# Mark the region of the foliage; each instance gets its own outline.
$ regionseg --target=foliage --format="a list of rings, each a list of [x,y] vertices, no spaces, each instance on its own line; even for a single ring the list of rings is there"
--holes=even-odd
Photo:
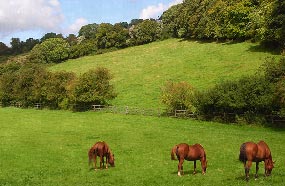
[[[172,113],[176,110],[187,110],[191,112],[192,112],[196,111],[193,105],[194,94],[194,90],[192,86],[186,82],[181,82],[175,83],[170,81],[166,83],[164,87],[162,87],[162,92],[161,99],[162,103],[166,105],[168,112],[172,112]]]
[[[71,59],[77,58],[91,54],[95,52],[96,50],[95,43],[94,45],[95,41],[93,40],[85,40],[81,42],[71,46],[70,48],[69,57]]]
[[[78,106],[82,105],[101,104],[101,105],[106,104],[108,100],[114,99],[116,96],[113,85],[109,84],[112,77],[108,69],[104,68],[100,67],[102,68],[98,68],[95,70],[90,70],[80,76],[73,86],[72,91],[73,102]]]
[[[134,26],[132,30],[130,30],[131,39],[132,41],[130,42],[136,44],[134,45],[139,45],[149,43],[157,40],[161,38],[161,34],[162,30],[161,29],[161,25],[155,20],[145,20],[135,26]]]
[[[0,68],[0,101],[4,107],[18,103],[23,107],[33,107],[35,103],[42,103],[45,107],[53,109],[66,109],[70,108],[70,104],[76,104],[82,106],[79,104],[92,103],[97,102],[104,105],[109,100],[115,97],[114,89],[110,82],[111,76],[108,70],[103,67],[82,75],[82,77],[76,78],[75,74],[70,72],[50,72],[38,65],[32,64],[16,65],[9,64]]]
[[[265,28],[263,34],[264,39],[262,40],[265,42],[269,42],[277,44],[281,49],[285,49],[285,2],[283,1],[278,0],[274,0],[272,4],[271,5],[271,9],[268,14],[268,15],[265,19]]]
[[[234,40],[259,39],[263,41],[277,42],[283,46],[284,26],[284,4],[282,1],[274,0],[269,1],[243,0],[231,1],[233,0],[186,0],[181,4],[175,5],[164,12],[161,17],[164,27],[170,32],[169,34],[175,37],[203,39],[229,39]]]
[[[282,58],[278,61],[271,59],[272,60],[267,59],[265,63],[263,64],[262,69],[264,73],[257,74],[254,76],[245,77],[240,79],[236,81],[228,81],[218,84],[213,88],[206,91],[202,93],[200,92],[197,98],[196,106],[198,111],[202,114],[212,117],[218,114],[232,114],[235,116],[243,117],[243,115],[249,119],[251,119],[247,117],[250,115],[257,115],[265,117],[273,113],[279,113],[285,108],[284,101],[285,97],[284,90],[285,64],[284,58]],[[236,118],[232,118],[231,122],[234,122]]]
[[[79,31],[78,35],[81,36],[82,36],[87,39],[95,39],[96,37],[97,30],[99,26],[98,24],[94,23],[92,24],[90,24],[82,26],[80,30]]]
[[[29,55],[29,58],[31,62],[38,63],[59,63],[67,59],[68,59],[69,53],[69,46],[68,42],[61,38],[51,38],[46,40],[40,44],[37,44],[32,50]]]

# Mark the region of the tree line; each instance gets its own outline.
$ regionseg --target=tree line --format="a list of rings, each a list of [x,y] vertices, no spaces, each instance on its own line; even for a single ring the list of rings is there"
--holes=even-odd
[[[109,100],[115,99],[116,95],[113,85],[109,84],[112,77],[108,69],[100,67],[94,70],[91,70],[77,77],[75,73],[69,72],[50,72],[40,65],[30,64],[11,63],[0,66],[0,101],[2,106],[19,105],[24,108],[33,107],[37,103],[44,104],[45,108],[56,109],[83,109],[94,104],[107,104]]]
[[[188,39],[197,39],[222,41],[229,40],[235,40],[242,41],[250,39],[253,41],[259,41],[265,46],[271,48],[284,50],[285,46],[285,2],[278,0],[184,0],[183,3],[171,7],[162,14],[158,20],[152,19],[143,20],[141,19],[133,19],[130,23],[122,22],[113,24],[107,23],[103,23],[99,24],[95,23],[82,26],[77,35],[71,34],[64,38],[62,34],[50,33],[45,34],[41,39],[36,39],[30,38],[23,42],[18,38],[11,38],[11,48],[7,47],[4,43],[0,42],[0,55],[19,54],[31,51],[29,61],[48,63],[58,63],[71,58],[76,58],[91,54],[99,54],[117,49],[149,43],[155,41],[173,37]]]
[[[243,41],[249,39],[256,41],[260,41],[270,47],[278,47],[284,50],[285,46],[285,2],[278,0],[184,0],[182,4],[179,4],[170,8],[162,14],[161,19],[166,30],[173,37],[177,37],[186,38],[220,40],[238,40]]]

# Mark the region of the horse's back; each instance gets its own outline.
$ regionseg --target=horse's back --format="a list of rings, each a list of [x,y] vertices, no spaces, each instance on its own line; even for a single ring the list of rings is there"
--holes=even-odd
[[[194,159],[199,158],[206,158],[206,153],[202,145],[200,144],[195,144],[189,147],[190,148],[190,152],[192,155]]]
[[[261,141],[257,144],[258,146],[258,148],[260,152],[259,154],[260,158],[265,159],[270,158],[271,156],[271,152],[269,146],[265,143],[267,142]]]

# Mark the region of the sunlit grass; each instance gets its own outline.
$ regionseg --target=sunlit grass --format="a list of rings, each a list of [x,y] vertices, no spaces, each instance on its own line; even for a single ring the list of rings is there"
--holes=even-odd
[[[171,39],[140,46],[128,48],[105,54],[85,57],[68,61],[58,65],[52,66],[50,69],[54,71],[58,71],[62,70],[71,71],[81,74],[91,69],[99,66],[103,66],[109,69],[114,76],[112,83],[115,85],[118,96],[112,103],[116,105],[123,105],[145,107],[160,106],[160,87],[164,85],[168,80],[177,81],[187,81],[195,88],[201,90],[210,87],[219,82],[230,79],[235,79],[247,74],[254,74],[263,62],[266,57],[274,55],[265,52],[259,49],[258,44],[248,42],[229,44],[231,43],[215,43],[217,42],[206,43],[194,41],[183,41],[176,39]]]
[[[74,113],[66,111],[54,111],[29,109],[25,110],[12,108],[0,108],[1,127],[0,134],[0,185],[40,185],[45,186],[64,185],[68,186],[77,185],[140,185],[170,185],[245,185],[243,165],[238,161],[239,145],[246,141],[257,141],[263,139],[268,143],[272,151],[273,158],[276,163],[271,177],[263,178],[263,164],[261,162],[258,181],[253,179],[254,165],[251,170],[251,178],[248,185],[283,185],[285,180],[285,151],[283,147],[285,142],[285,131],[281,131],[253,126],[239,126],[188,120],[159,117],[147,117],[89,112],[79,113]],[[198,163],[198,175],[192,175],[193,163],[185,162],[184,167],[185,175],[181,178],[177,176],[177,161],[170,161],[170,151],[173,145],[181,142],[185,142],[190,144],[201,143],[207,151],[208,165],[207,174],[202,177],[200,163]],[[89,170],[87,152],[90,147],[98,140],[107,141],[115,155],[116,167],[100,171]]]

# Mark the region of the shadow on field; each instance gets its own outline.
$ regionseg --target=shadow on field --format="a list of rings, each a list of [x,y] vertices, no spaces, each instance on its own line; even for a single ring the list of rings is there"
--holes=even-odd
[[[184,171],[184,175],[191,175],[195,176],[195,175],[194,175],[192,170],[187,170],[189,171]],[[198,170],[196,170],[196,175],[199,174],[202,174],[202,172]],[[178,175],[176,174],[179,172],[175,171],[170,174],[174,175]],[[207,173],[206,172],[206,174],[207,174]],[[183,175],[182,174],[182,176],[183,176]]]

